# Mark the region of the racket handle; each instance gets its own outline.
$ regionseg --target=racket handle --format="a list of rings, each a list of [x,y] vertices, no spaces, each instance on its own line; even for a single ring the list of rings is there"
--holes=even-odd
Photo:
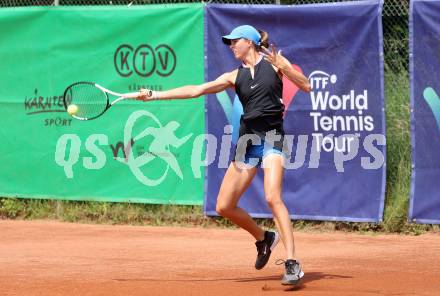
[[[125,98],[138,98],[141,94],[141,92],[133,92],[131,93],[126,93],[122,96]],[[152,91],[150,89],[149,96],[151,96]]]

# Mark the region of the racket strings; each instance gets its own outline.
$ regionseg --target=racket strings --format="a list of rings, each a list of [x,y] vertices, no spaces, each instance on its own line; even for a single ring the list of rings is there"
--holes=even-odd
[[[77,117],[87,119],[94,118],[102,114],[106,110],[108,103],[108,99],[107,94],[93,84],[91,83],[78,83],[71,86],[67,89],[65,93],[65,97],[66,107],[70,105],[77,105],[77,110],[74,115]]]

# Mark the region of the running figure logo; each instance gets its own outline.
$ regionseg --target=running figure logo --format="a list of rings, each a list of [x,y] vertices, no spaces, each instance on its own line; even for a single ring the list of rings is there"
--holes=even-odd
[[[149,151],[135,158],[131,149],[129,153],[127,164],[137,179],[144,184],[148,186],[155,186],[161,183],[166,177],[170,168],[181,179],[183,179],[183,173],[174,154],[170,152],[170,147],[178,148],[188,141],[188,140],[193,134],[191,133],[179,139],[175,134],[180,125],[177,121],[172,121],[163,126],[159,120],[150,112],[144,110],[140,110],[131,114],[126,123],[124,130],[124,142],[133,139],[135,143],[140,140],[147,137],[151,137],[153,138],[149,146]],[[166,164],[166,168],[160,177],[154,179],[146,177],[140,169],[155,159],[160,159]],[[133,128],[137,120],[145,116],[148,122],[153,122],[155,126],[146,127],[142,132],[135,136],[133,136]]]
[[[183,180],[182,172],[178,164],[177,160],[173,154],[169,152],[169,146],[177,148],[184,144],[191,136],[192,134],[186,136],[180,139],[176,137],[175,132],[180,126],[179,122],[173,121],[162,127],[149,127],[144,130],[138,137],[142,137],[144,135],[150,135],[154,137],[154,139],[150,145],[150,153],[160,158],[165,161],[176,174]]]

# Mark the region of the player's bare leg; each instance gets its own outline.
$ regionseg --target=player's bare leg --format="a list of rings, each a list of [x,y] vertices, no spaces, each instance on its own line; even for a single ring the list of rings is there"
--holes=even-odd
[[[284,170],[284,157],[279,154],[270,154],[263,159],[264,177],[264,187],[266,200],[272,211],[276,225],[281,235],[286,252],[286,259],[285,264],[286,272],[281,283],[286,284],[297,284],[304,274],[299,263],[295,259],[295,247],[294,242],[293,229],[287,208],[284,203],[281,196],[282,186],[282,181]]]
[[[255,167],[249,168],[242,168],[234,162],[231,162],[223,179],[219,192],[217,200],[216,210],[218,214],[230,220],[234,223],[247,231],[257,240],[262,240],[264,237],[264,232],[249,215],[247,212],[237,206],[239,199],[248,187],[255,175],[257,170]]]

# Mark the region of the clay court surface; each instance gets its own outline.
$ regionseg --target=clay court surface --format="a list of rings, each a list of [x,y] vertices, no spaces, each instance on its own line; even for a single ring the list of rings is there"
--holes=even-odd
[[[276,258],[283,258],[284,251],[281,243],[275,250],[267,266],[259,272],[253,268],[256,251],[251,238],[244,231],[223,229],[120,226],[75,224],[46,221],[0,221],[0,295],[177,295],[299,295],[440,295],[440,234],[429,234],[418,236],[380,235],[376,236],[340,233],[296,232],[297,249],[306,273],[302,285],[289,290],[278,282],[283,268],[274,264]]]

